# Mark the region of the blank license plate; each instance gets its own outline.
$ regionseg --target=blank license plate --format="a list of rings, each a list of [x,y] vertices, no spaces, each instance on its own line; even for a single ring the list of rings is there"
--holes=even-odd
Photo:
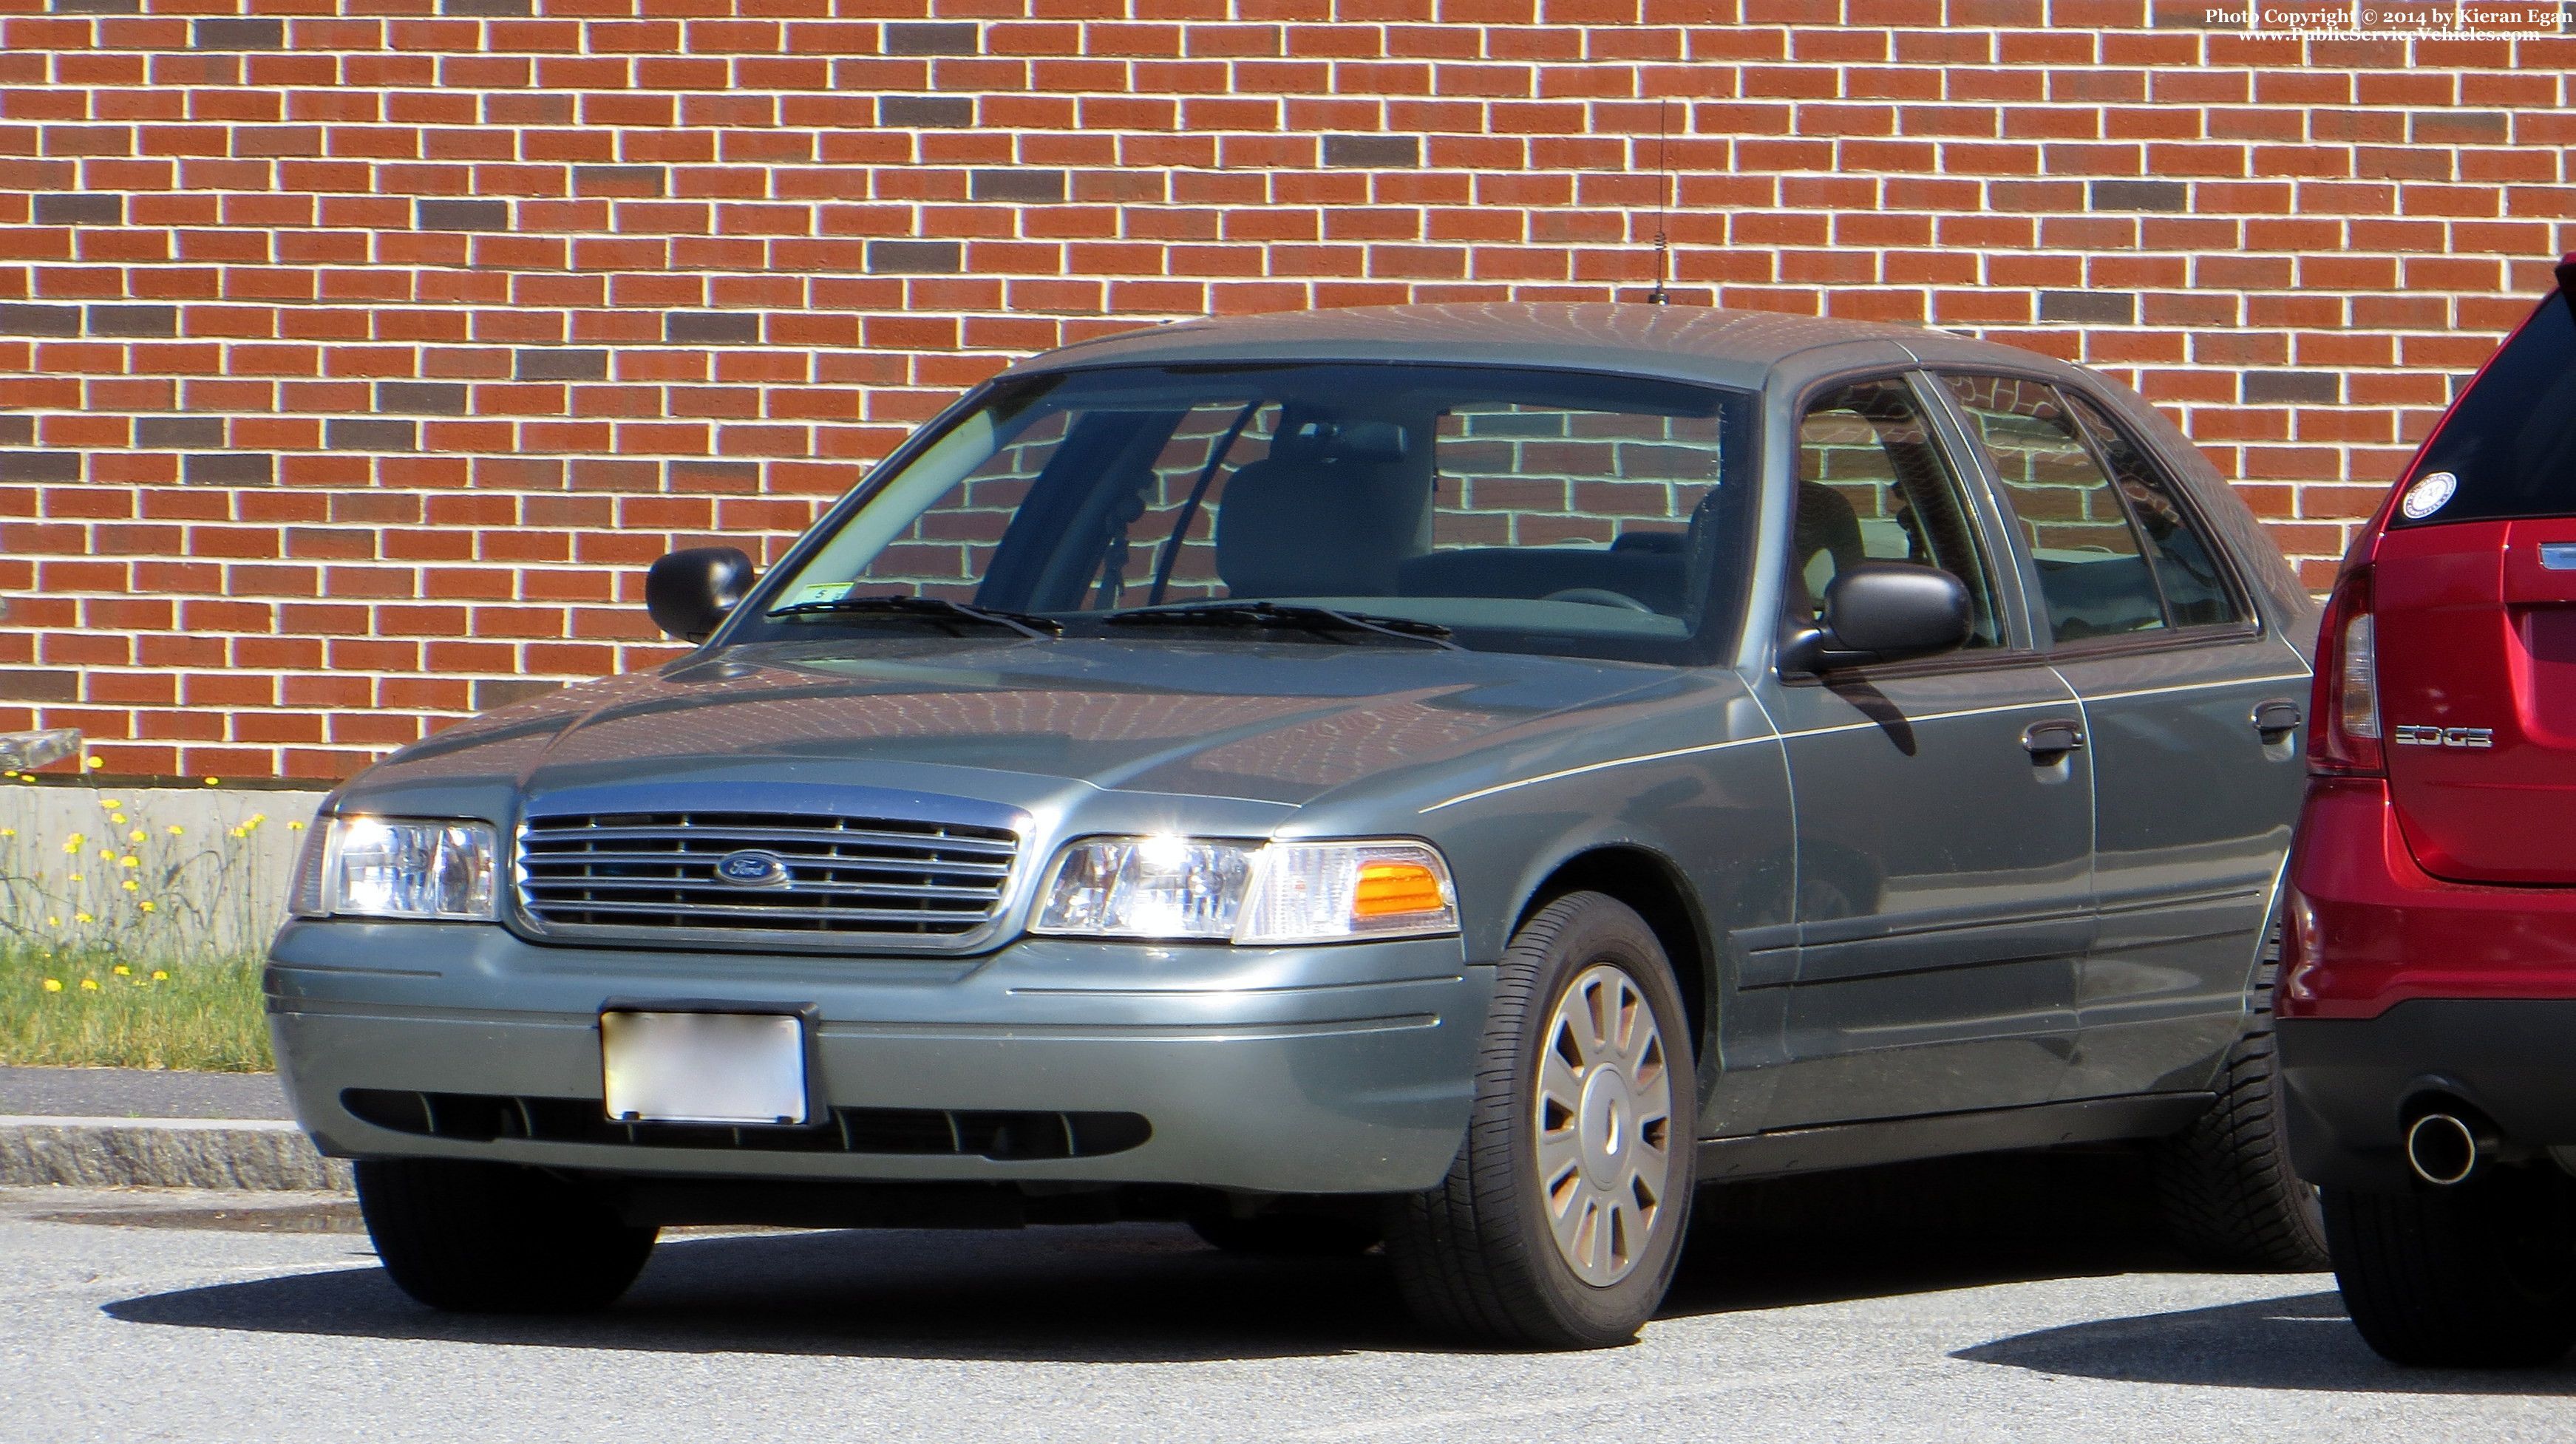
[[[747,1125],[795,1125],[809,1121],[802,1019],[791,1015],[615,1011],[600,1016],[606,1112],[612,1121]]]

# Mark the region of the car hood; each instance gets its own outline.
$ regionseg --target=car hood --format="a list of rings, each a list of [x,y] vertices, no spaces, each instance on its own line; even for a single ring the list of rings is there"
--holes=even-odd
[[[475,718],[398,753],[351,784],[350,794],[506,784],[523,798],[576,787],[737,777],[859,784],[1020,800],[1073,783],[1106,790],[1242,799],[1295,806],[1390,771],[1439,762],[1518,730],[1581,725],[1585,712],[1681,685],[1673,668],[1379,644],[937,639],[751,645],[577,687]]]

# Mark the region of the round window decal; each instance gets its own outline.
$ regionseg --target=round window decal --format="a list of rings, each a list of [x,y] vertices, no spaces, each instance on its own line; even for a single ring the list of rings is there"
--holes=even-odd
[[[2431,516],[2451,500],[2457,490],[2457,477],[2452,473],[2444,471],[2422,476],[2407,489],[2401,502],[2401,511],[2409,520],[2419,520]]]

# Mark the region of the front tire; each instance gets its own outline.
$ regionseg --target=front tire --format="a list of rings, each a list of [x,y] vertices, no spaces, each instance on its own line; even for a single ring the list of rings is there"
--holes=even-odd
[[[1627,1342],[1661,1303],[1678,1260],[1695,1182],[1695,1071],[1684,1012],[1665,952],[1641,916],[1612,897],[1586,891],[1554,900],[1520,927],[1499,964],[1466,1139],[1445,1183],[1391,1208],[1386,1245],[1399,1287],[1418,1320],[1442,1333],[1486,1343],[1539,1348],[1592,1348]]]
[[[536,1169],[463,1160],[397,1159],[359,1161],[354,1170],[361,1210],[381,1262],[403,1292],[431,1307],[454,1311],[527,1314],[582,1312],[604,1308],[625,1292],[643,1268],[659,1230],[628,1225],[611,1209],[571,1183]]]
[[[2543,1166],[2493,1168],[2466,1183],[2447,1188],[2420,1187],[2401,1194],[2368,1193],[2334,1186],[2324,1190],[2324,1212],[2334,1265],[2349,1315],[2370,1347],[2395,1364],[2432,1367],[2528,1367],[2552,1363],[2576,1343],[2576,1183]]]

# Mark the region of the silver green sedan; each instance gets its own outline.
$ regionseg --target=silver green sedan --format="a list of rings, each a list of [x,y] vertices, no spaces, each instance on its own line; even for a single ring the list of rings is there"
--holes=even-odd
[[[2152,1154],[2180,1242],[2232,1265],[2316,1266],[2315,1200],[2279,1166],[2265,949],[2295,805],[2312,615],[2281,555],[2194,448],[2128,390],[2075,366],[1930,330],[1679,307],[1485,304],[1194,321],[1065,348],[1007,370],[922,428],[765,573],[725,546],[674,552],[646,579],[650,613],[690,654],[488,714],[393,755],[328,801],[266,979],[278,1051],[305,1129],[356,1167],[368,1224],[395,1282],[429,1304],[472,1311],[599,1308],[626,1289],[665,1224],[742,1221],[832,1228],[1171,1219],[1225,1250],[1382,1253],[1429,1329],[1514,1346],[1587,1347],[1627,1340],[1661,1301],[1700,1184],[1962,1152],[2132,1141]]]

